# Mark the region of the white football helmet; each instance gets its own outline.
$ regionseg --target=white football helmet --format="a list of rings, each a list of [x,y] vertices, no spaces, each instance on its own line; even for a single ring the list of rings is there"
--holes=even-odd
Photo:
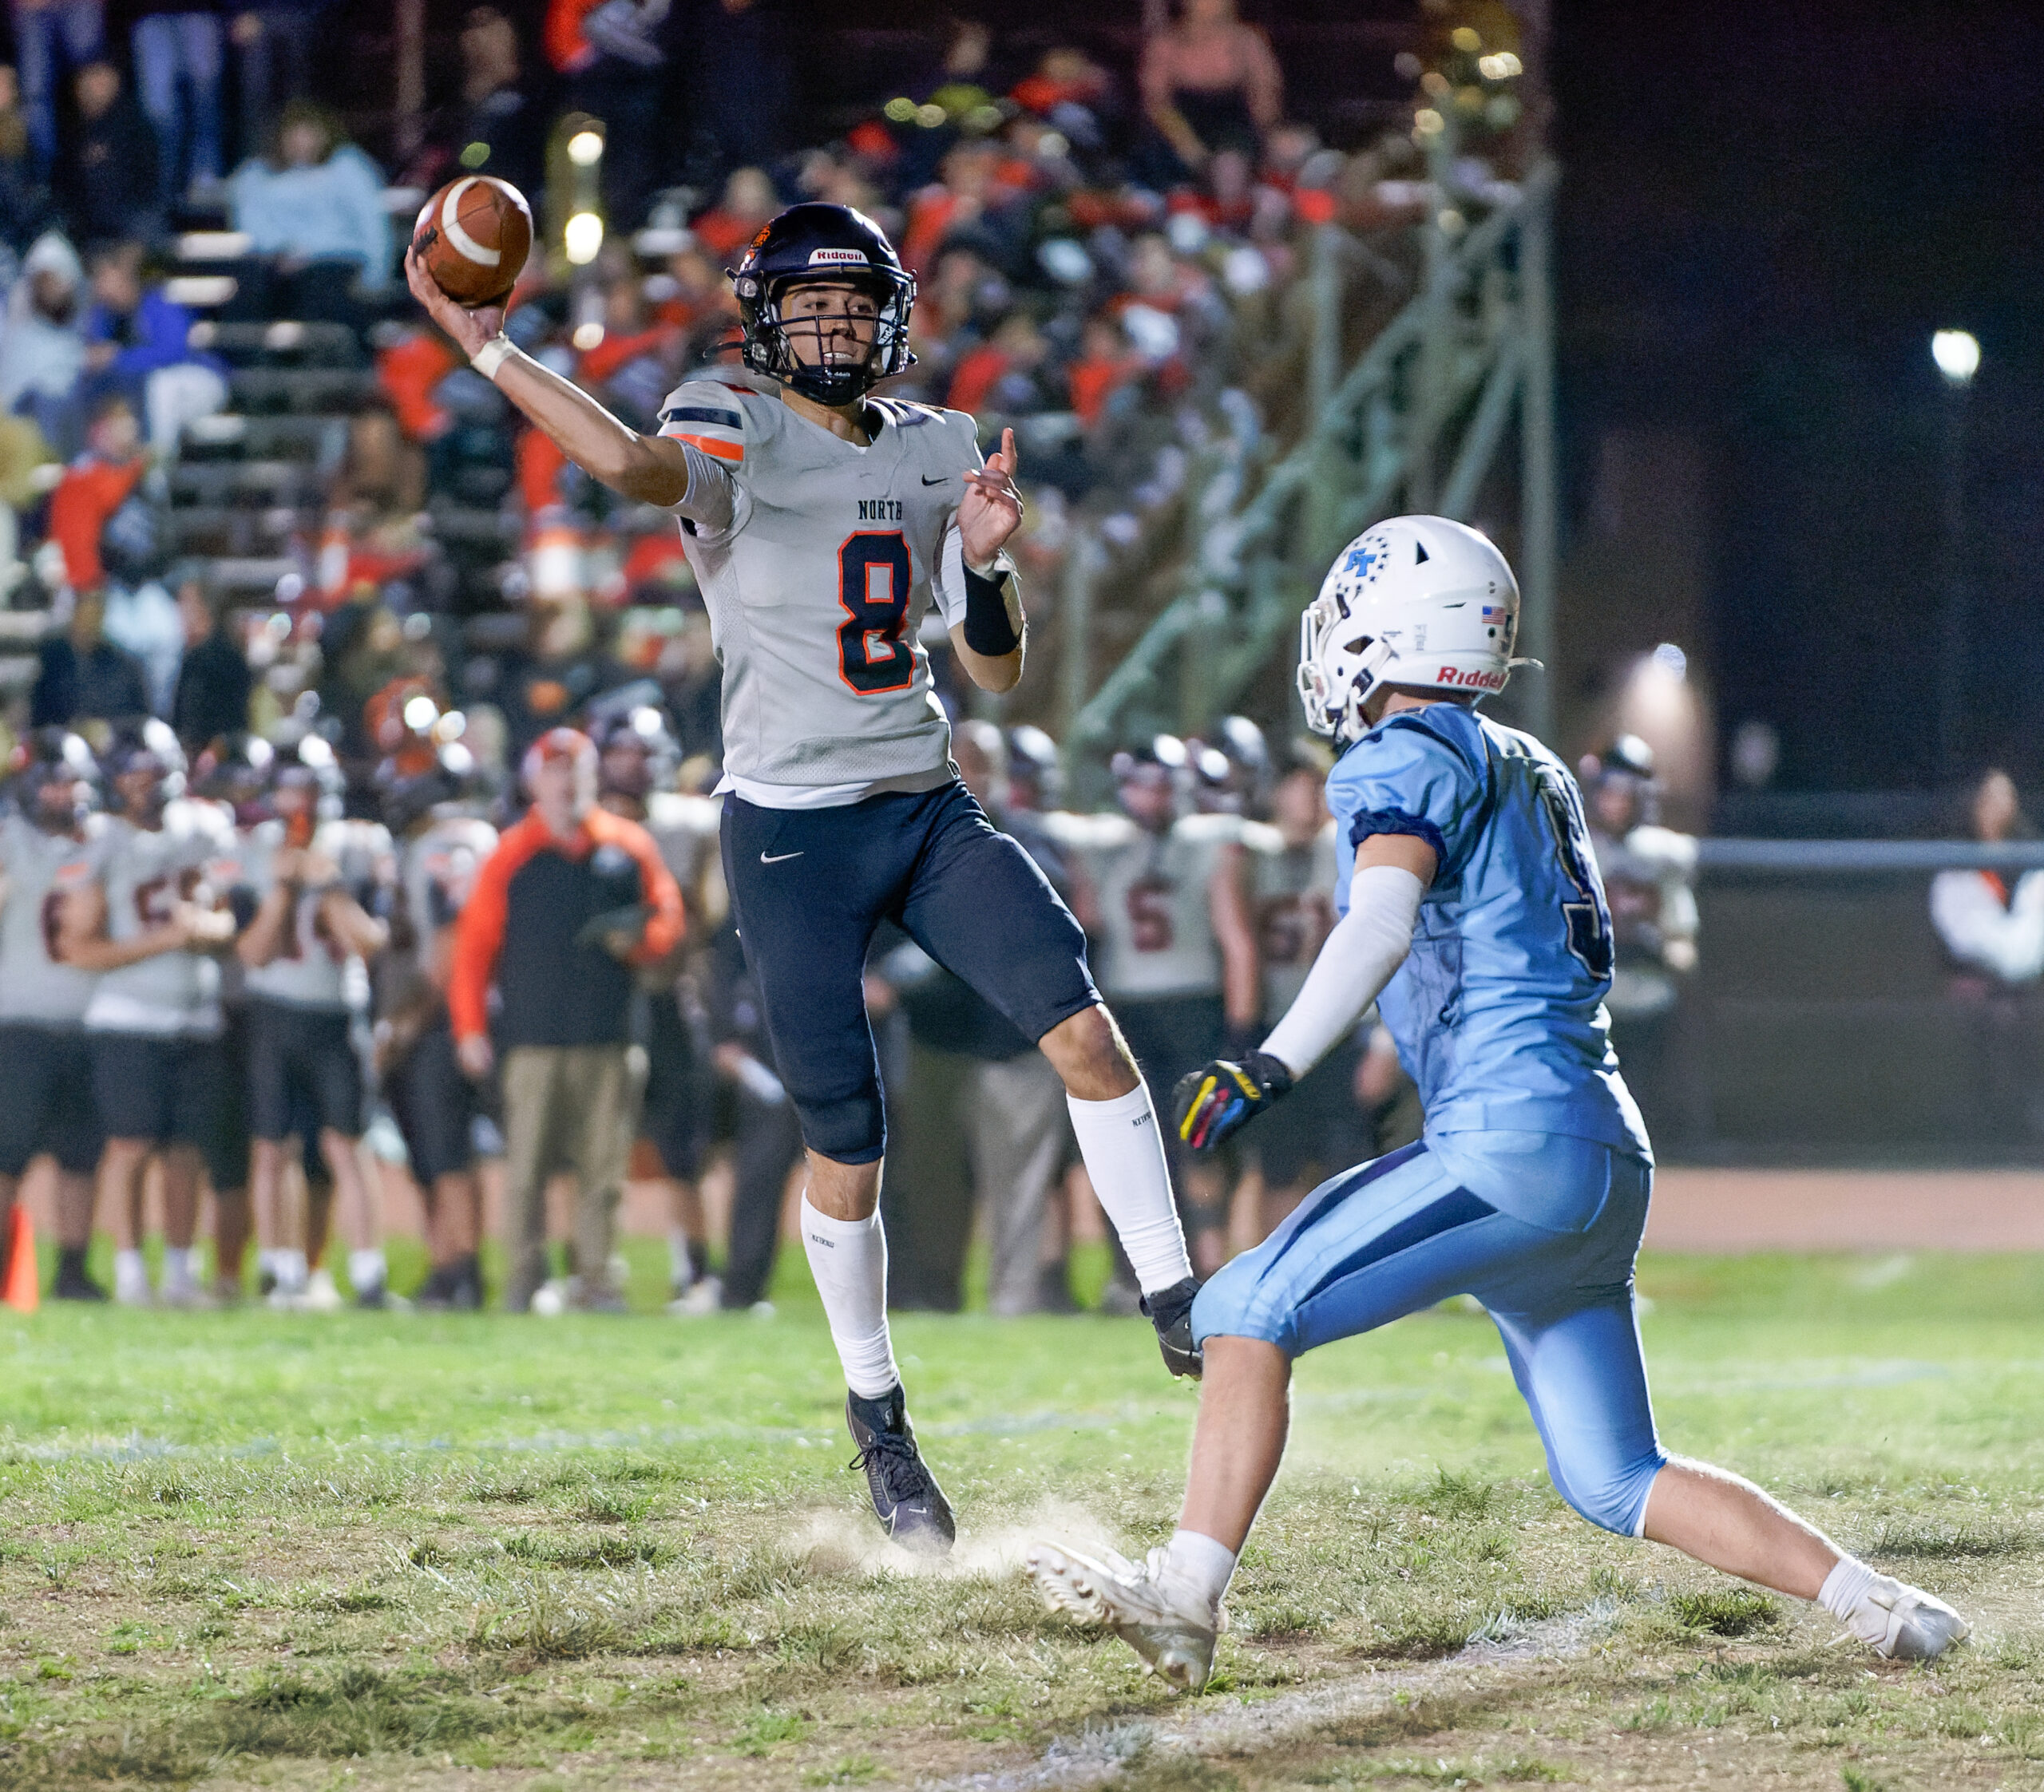
[[[1484,536],[1462,524],[1433,515],[1393,518],[1372,526],[1342,550],[1302,617],[1297,687],[1309,728],[1341,741],[1365,734],[1364,701],[1380,685],[1489,695],[1504,689],[1512,667],[1519,604],[1517,582],[1502,553]]]

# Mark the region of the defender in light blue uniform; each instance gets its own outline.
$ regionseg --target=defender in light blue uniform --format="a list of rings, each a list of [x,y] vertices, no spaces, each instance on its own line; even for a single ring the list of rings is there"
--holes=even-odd
[[[1543,1442],[1555,1485],[1582,1514],[1607,1529],[1637,1535],[1653,1480],[1666,1459],[1655,1434],[1632,1308],[1632,1266],[1647,1211],[1652,1161],[1646,1135],[1610,1048],[1602,1005],[1611,967],[1610,928],[1573,779],[1539,742],[1456,706],[1392,715],[1346,750],[1326,787],[1339,833],[1337,911],[1345,916],[1357,845],[1376,833],[1421,839],[1439,857],[1405,959],[1377,999],[1428,1117],[1422,1141],[1323,1183],[1262,1247],[1233,1261],[1203,1288],[1194,1307],[1194,1335],[1260,1337],[1293,1355],[1467,1292],[1492,1314]]]
[[[1377,1000],[1428,1114],[1421,1141],[1324,1183],[1264,1244],[1223,1268],[1195,1297],[1190,1331],[1206,1372],[1180,1528],[1142,1565],[1045,1543],[1030,1552],[1029,1568],[1048,1603],[1088,1624],[1110,1625],[1174,1684],[1198,1691],[1210,1670],[1223,1591],[1283,1455],[1293,1359],[1464,1292],[1479,1298],[1495,1322],[1562,1496],[1597,1525],[1671,1545],[1725,1571],[1821,1604],[1882,1656],[1929,1659],[1968,1633],[1952,1608],[1852,1557],[1748,1481],[1663,1451],[1655,1433],[1634,1311],[1633,1271],[1651,1191],[1651,1150],[1607,1037],[1612,928],[1573,779],[1540,742],[1478,715],[1474,701],[1503,686],[1511,669],[1519,596],[1509,567],[1489,541],[1459,524],[1424,516],[1379,524],[1345,550],[1303,619],[1299,686],[1309,724],[1349,745],[1326,786],[1340,833],[1337,923],[1285,1017],[1242,1062],[1217,1060],[1180,1081],[1173,1106],[1182,1140],[1210,1150],[1306,1074]]]

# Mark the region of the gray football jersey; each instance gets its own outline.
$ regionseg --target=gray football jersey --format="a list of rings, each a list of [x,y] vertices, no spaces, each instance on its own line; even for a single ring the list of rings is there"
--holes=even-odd
[[[964,617],[963,569],[953,519],[965,493],[963,474],[981,464],[972,420],[963,413],[879,398],[869,402],[878,428],[863,449],[797,415],[768,380],[722,372],[678,387],[662,409],[662,433],[694,447],[717,491],[691,493],[683,506],[684,548],[704,598],[723,672],[722,710],[726,773],[752,783],[798,789],[943,775],[949,765],[949,726],[933,690],[920,630],[933,602],[949,627]]]
[[[180,799],[167,806],[160,829],[145,830],[117,817],[108,823],[109,852],[101,880],[106,896],[109,936],[117,942],[132,940],[170,920],[180,900],[216,907],[242,877],[232,825],[224,812],[209,803]],[[163,953],[107,972],[98,979],[84,1018],[89,1029],[142,1033],[211,1034],[220,1027],[220,966],[209,953],[185,950]]]
[[[1337,861],[1335,828],[1329,821],[1306,846],[1290,847],[1275,828],[1254,822],[1244,825],[1242,842],[1249,854],[1254,923],[1259,946],[1265,1019],[1274,1024],[1296,999],[1319,948],[1333,924]]]
[[[65,895],[96,881],[103,873],[109,836],[106,817],[93,814],[78,834],[48,833],[17,815],[0,820],[0,868],[6,880],[4,908],[0,909],[0,1022],[71,1027],[81,1023],[97,980],[96,975],[59,962],[50,955],[60,926],[60,906]]]
[[[245,970],[245,988],[251,997],[304,1007],[343,1011],[366,1006],[367,975],[361,958],[346,951],[325,927],[319,900],[309,892],[301,893],[275,958]],[[313,837],[314,849],[335,860],[342,884],[361,896],[391,854],[389,834],[379,824],[338,820],[320,823]],[[242,881],[262,900],[275,886],[275,859],[284,842],[281,822],[263,823],[244,837]]]
[[[1045,817],[1056,837],[1076,856],[1094,887],[1103,933],[1094,966],[1103,992],[1110,1000],[1221,994],[1223,963],[1211,920],[1210,886],[1213,874],[1242,837],[1244,821],[1234,815],[1195,815],[1181,818],[1163,835],[1151,834],[1123,816]]]

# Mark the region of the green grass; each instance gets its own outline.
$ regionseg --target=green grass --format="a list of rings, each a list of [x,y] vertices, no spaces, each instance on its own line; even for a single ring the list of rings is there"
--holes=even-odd
[[[1582,1524],[1552,1496],[1493,1331],[1480,1316],[1444,1309],[1307,1359],[1299,1372],[1291,1459],[1237,1579],[1213,1694],[1175,1701],[1116,1644],[1077,1634],[1040,1610],[1015,1568],[1028,1537],[1072,1532],[1140,1550],[1171,1529],[1195,1395],[1165,1379],[1142,1322],[905,1316],[896,1330],[919,1430],[961,1512],[961,1549],[950,1572],[914,1574],[877,1541],[842,1426],[842,1384],[798,1258],[785,1266],[774,1321],[142,1314],[63,1308],[0,1316],[0,1788],[110,1786],[923,1786],[1055,1758],[1081,1782],[1133,1788],[1590,1784],[1766,1783],[1813,1786],[2044,1786],[2044,1259],[1927,1259],[1876,1289],[1848,1260],[1650,1260],[1645,1331],[1664,1438],[1754,1475],[1882,1565],[1946,1592],[1978,1620],[1978,1644],[1933,1671],[1896,1667],[1839,1647],[1828,1620]],[[650,1249],[636,1264],[650,1302],[659,1267]]]

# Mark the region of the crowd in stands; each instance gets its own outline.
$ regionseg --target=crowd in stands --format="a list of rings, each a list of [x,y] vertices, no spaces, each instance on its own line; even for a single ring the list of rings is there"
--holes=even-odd
[[[1218,430],[1286,423],[1303,338],[1301,282],[1316,231],[1333,223],[1366,242],[1394,296],[1420,261],[1412,226],[1430,213],[1424,135],[1404,126],[1358,148],[1333,148],[1285,110],[1284,70],[1231,0],[1189,0],[1117,66],[1078,42],[1018,56],[969,19],[937,33],[898,89],[826,140],[797,116],[795,85],[770,9],[759,0],[553,0],[530,34],[489,6],[464,14],[458,84],[418,121],[417,147],[380,167],[323,103],[313,47],[332,17],[293,4],[143,14],[122,22],[95,0],[17,6],[12,68],[0,68],[0,587],[21,623],[0,643],[0,746],[24,764],[57,729],[100,748],[158,718],[176,742],[195,787],[226,742],[333,755],[331,805],[364,825],[387,822],[394,753],[427,758],[458,745],[469,809],[509,825],[529,796],[518,768],[566,724],[604,734],[592,718],[655,717],[671,746],[659,794],[684,799],[714,786],[719,760],[718,666],[671,518],[626,505],[523,428],[413,305],[397,275],[405,227],[426,190],[463,171],[514,181],[551,235],[537,247],[509,316],[509,332],[642,429],[694,368],[732,354],[735,309],[723,270],[782,206],[804,197],[850,204],[888,228],[921,283],[912,330],[917,364],[893,390],[1018,428],[1029,532],[1018,544],[1033,615],[1052,611],[1055,574],[1081,521],[1125,544],[1182,493],[1189,455]],[[1475,32],[1458,30],[1412,61],[1476,96],[1489,160],[1458,163],[1471,196],[1513,173],[1514,26],[1500,9],[1476,73]],[[592,259],[571,263],[547,180],[592,182],[608,232]],[[750,1102],[770,1113],[771,1073],[735,1022],[715,1050]],[[792,1150],[785,1125],[754,1128],[755,1180]],[[579,174],[564,146],[594,129],[604,148]],[[407,730],[406,693],[426,703],[431,750]],[[697,916],[687,950],[711,951],[715,914]],[[687,129],[660,128],[684,90]]]

